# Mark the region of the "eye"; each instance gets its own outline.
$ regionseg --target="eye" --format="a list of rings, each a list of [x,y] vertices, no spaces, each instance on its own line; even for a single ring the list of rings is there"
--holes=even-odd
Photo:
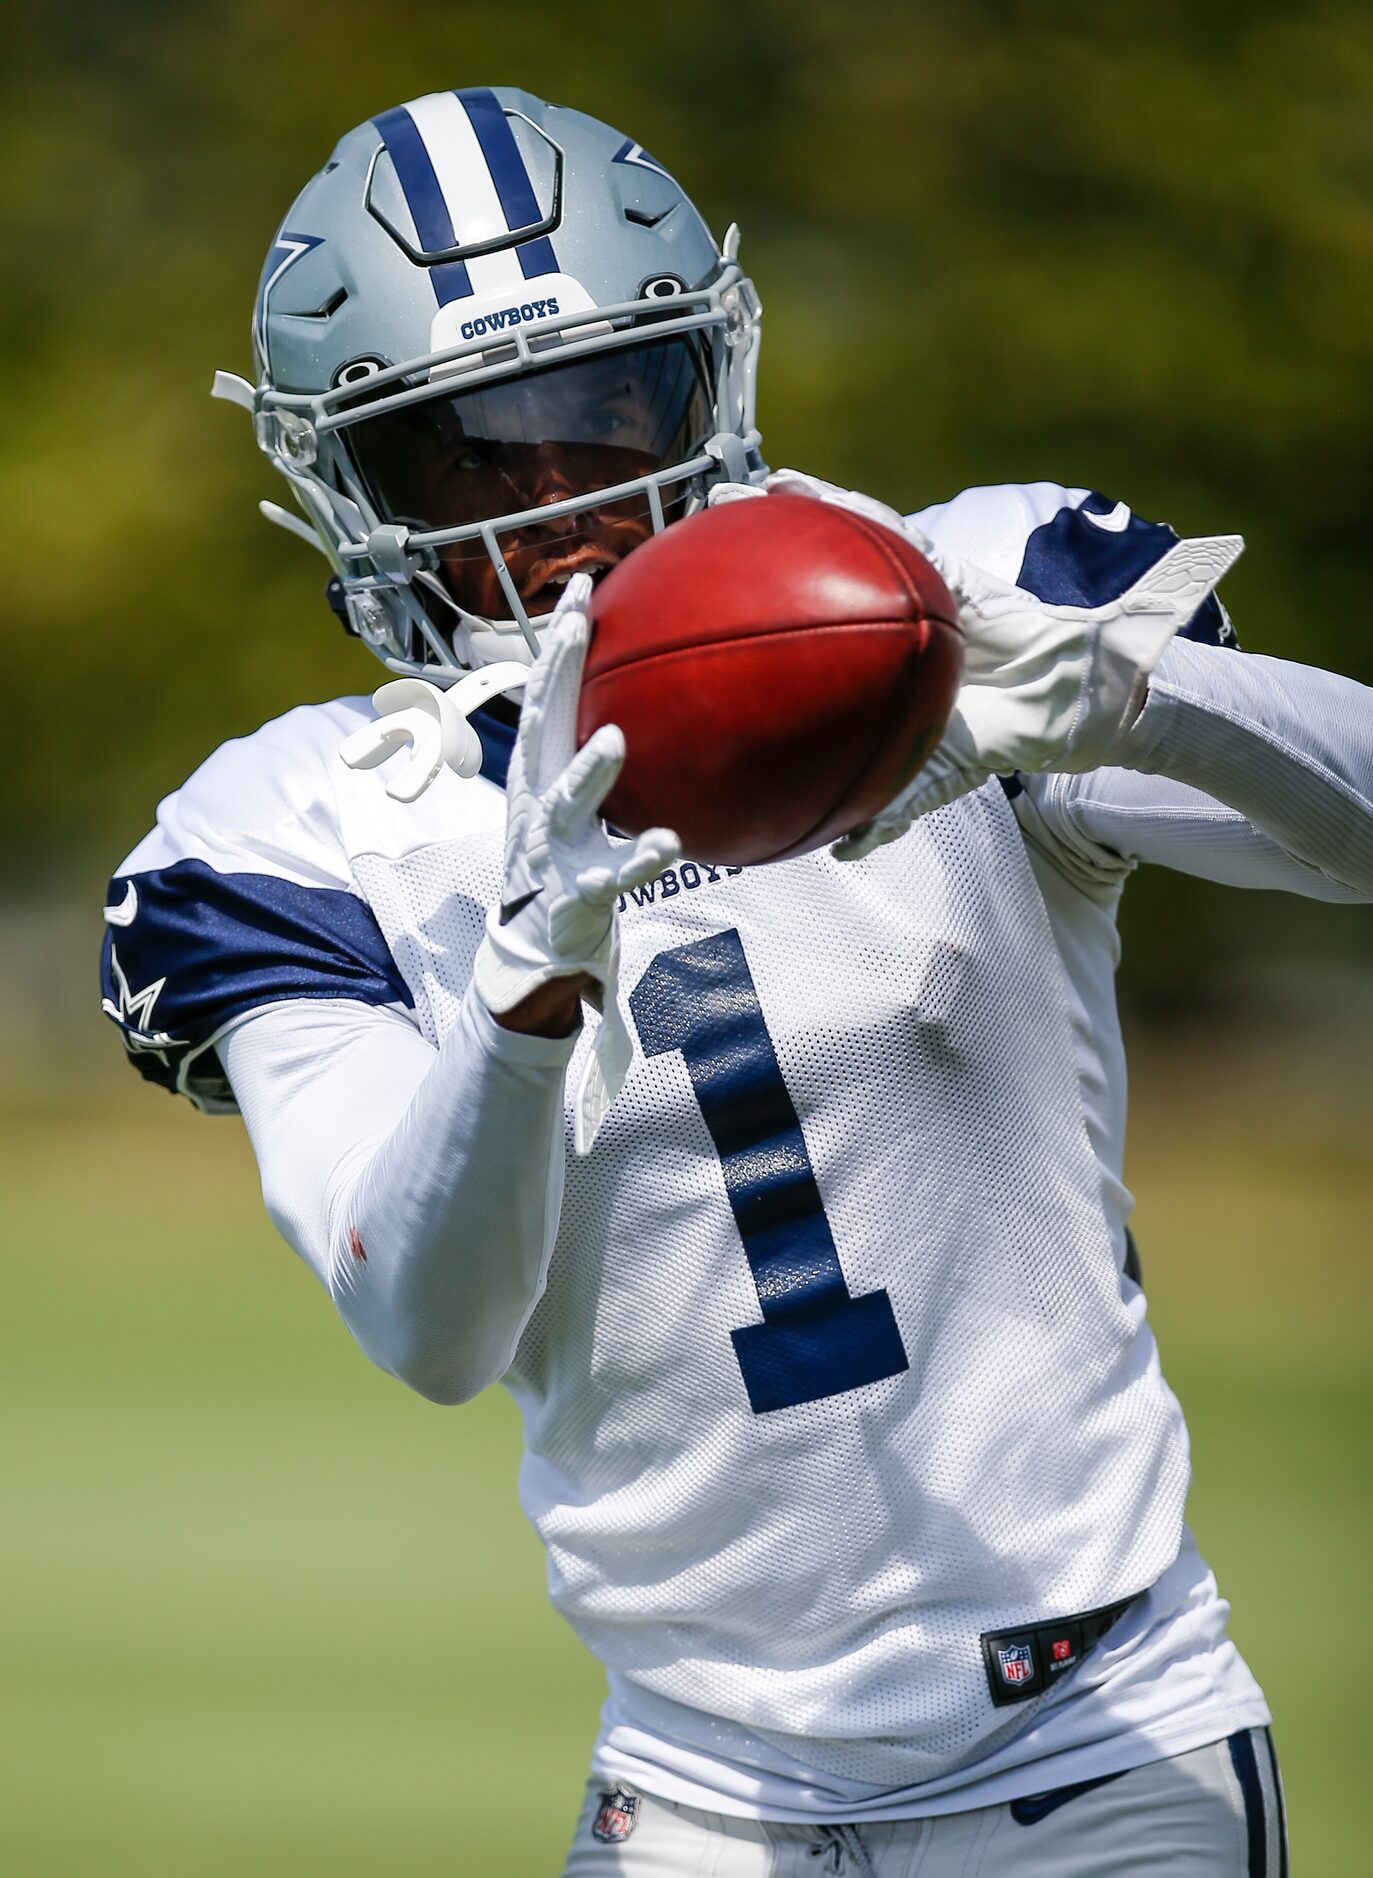
[[[479,441],[467,439],[459,439],[450,452],[449,467],[460,472],[469,472],[486,468],[488,459],[484,449]]]
[[[590,436],[601,439],[611,438],[628,428],[632,421],[633,388],[626,384],[617,396],[612,397],[588,414],[587,429]]]

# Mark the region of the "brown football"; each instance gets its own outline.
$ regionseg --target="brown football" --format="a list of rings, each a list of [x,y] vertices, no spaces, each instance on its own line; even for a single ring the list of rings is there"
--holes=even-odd
[[[906,537],[864,516],[817,499],[780,495],[727,503],[677,523],[627,556],[595,589],[590,604],[592,631],[579,702],[579,743],[603,723],[618,723],[626,737],[627,761],[603,812],[612,825],[631,834],[659,824],[676,830],[687,856],[724,864],[754,864],[799,855],[838,838],[877,814],[919,770],[938,741],[957,695],[964,657],[955,603],[937,571]]]

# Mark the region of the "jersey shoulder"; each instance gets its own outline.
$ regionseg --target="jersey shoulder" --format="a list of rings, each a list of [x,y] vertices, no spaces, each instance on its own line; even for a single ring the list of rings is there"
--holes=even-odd
[[[908,518],[940,546],[1053,604],[1098,606],[1126,591],[1180,539],[1171,525],[1146,520],[1122,501],[1090,489],[1047,482],[975,486]],[[1211,644],[1235,646],[1235,632],[1220,602],[1212,594],[1182,630],[1180,635]]]
[[[211,1113],[235,1106],[212,1046],[230,1025],[264,1004],[289,998],[353,997],[369,1003],[408,1006],[413,1001],[371,910],[355,884],[341,827],[337,751],[342,738],[373,714],[368,698],[352,697],[295,708],[250,734],[225,743],[159,806],[155,826],[116,870],[107,889],[101,966],[103,1011],[118,1026],[129,1060],[147,1079],[184,1094]]]
[[[331,885],[346,885],[346,867],[341,858],[333,761],[342,738],[373,714],[367,698],[356,697],[298,706],[244,736],[226,741],[159,805],[154,826],[116,871],[116,879],[193,859],[226,872],[248,864],[265,873]]]

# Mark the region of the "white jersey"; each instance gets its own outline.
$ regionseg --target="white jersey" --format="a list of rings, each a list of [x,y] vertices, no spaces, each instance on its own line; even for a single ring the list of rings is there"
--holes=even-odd
[[[526,1422],[522,1499],[548,1550],[552,1597],[611,1674],[600,1766],[688,1803],[780,1817],[898,1815],[966,1806],[1170,1754],[1268,1719],[1260,1694],[1224,1636],[1225,1609],[1184,1528],[1187,1438],[1126,1261],[1123,1062],[1111,991],[1115,898],[1129,863],[1082,832],[1092,779],[1042,779],[1025,788],[993,782],[854,866],[820,853],[760,869],[681,863],[621,903],[622,993],[639,1046],[626,1085],[585,1161],[531,1139],[526,1179],[551,1219],[506,1376]],[[106,1003],[144,1071],[218,1109],[248,1085],[264,1007],[385,1012],[438,1053],[507,1051],[532,1066],[541,1044],[495,1031],[472,1043],[471,961],[500,885],[504,805],[497,780],[444,775],[418,804],[403,806],[337,759],[338,744],[371,710],[360,698],[299,710],[221,752],[169,803],[111,886]],[[916,519],[941,541],[1060,600],[1105,598],[1095,557],[1118,551],[1117,592],[1172,539],[1100,498],[1041,485],[968,494]],[[1321,875],[1212,801],[1262,868]],[[489,771],[502,777],[499,725],[485,723]],[[1231,635],[1218,610],[1195,627],[1215,644]],[[510,1095],[509,1132],[537,1125]],[[308,1257],[311,1227],[282,1223]]]

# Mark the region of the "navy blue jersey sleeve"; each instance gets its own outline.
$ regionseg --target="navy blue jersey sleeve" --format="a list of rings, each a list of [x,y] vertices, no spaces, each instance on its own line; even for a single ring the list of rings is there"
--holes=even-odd
[[[222,873],[198,860],[186,859],[164,868],[115,876],[110,885],[102,960],[102,1008],[118,1027],[131,1061],[146,1078],[215,1110],[232,1109],[232,1098],[210,1045],[227,1024],[264,1004],[290,999],[343,997],[372,1004],[412,1007],[413,999],[369,906],[346,889],[304,885],[263,873]]]
[[[1035,527],[1026,541],[1016,584],[1049,603],[1089,606],[1101,605],[1126,591],[1180,539],[1169,525],[1149,522],[1120,503],[1093,490],[1079,503],[1065,503],[1050,519]],[[1203,643],[1236,647],[1236,634],[1216,596],[1212,594],[1178,635]]]
[[[359,698],[295,708],[247,737],[226,742],[159,808],[155,827],[117,869],[108,889],[101,966],[103,1011],[117,1025],[131,1062],[148,1080],[183,1094],[209,1112],[231,1112],[235,1106],[214,1047],[224,1029],[263,1005],[291,1000],[337,998],[413,1010],[413,997],[368,902],[358,893],[346,845],[336,780],[338,745],[371,708]]]

